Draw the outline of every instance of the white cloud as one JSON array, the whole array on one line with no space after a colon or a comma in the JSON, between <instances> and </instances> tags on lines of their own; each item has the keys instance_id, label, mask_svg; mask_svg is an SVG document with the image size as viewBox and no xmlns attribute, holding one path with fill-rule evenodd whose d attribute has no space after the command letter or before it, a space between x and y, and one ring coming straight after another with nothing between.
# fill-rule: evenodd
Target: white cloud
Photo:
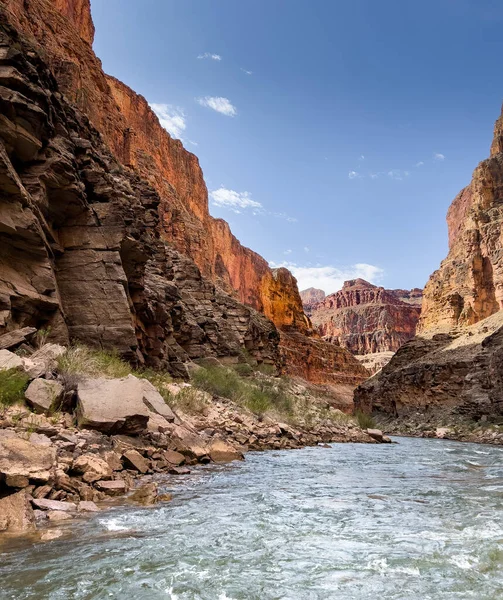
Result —
<instances>
[{"instance_id":1,"label":"white cloud","mask_svg":"<svg viewBox=\"0 0 503 600\"><path fill-rule=\"evenodd\" d=\"M360 161L364 161L365 160L365 156L363 155L361 155L358 160Z\"/></svg>"},{"instance_id":2,"label":"white cloud","mask_svg":"<svg viewBox=\"0 0 503 600\"><path fill-rule=\"evenodd\" d=\"M284 261L280 263L269 262L272 268L285 267L289 269L298 281L299 291L312 287L324 290L328 294L335 292L342 288L344 281L352 279L361 278L366 280L373 284L377 284L381 281L384 274L384 270L376 266L364 263L359 263L345 267L340 268L332 266L300 266L295 263Z\"/></svg>"},{"instance_id":3,"label":"white cloud","mask_svg":"<svg viewBox=\"0 0 503 600\"><path fill-rule=\"evenodd\" d=\"M206 53L198 55L197 58L200 59L209 59L217 61L221 61L222 59L221 55L206 52Z\"/></svg>"},{"instance_id":4,"label":"white cloud","mask_svg":"<svg viewBox=\"0 0 503 600\"><path fill-rule=\"evenodd\" d=\"M224 115L233 117L237 114L237 110L227 98L223 97L217 97L205 96L207 97L197 98L196 101L202 106L210 108Z\"/></svg>"},{"instance_id":5,"label":"white cloud","mask_svg":"<svg viewBox=\"0 0 503 600\"><path fill-rule=\"evenodd\" d=\"M254 73L251 71L247 70L243 68L241 68L241 71L248 75L252 75Z\"/></svg>"},{"instance_id":6,"label":"white cloud","mask_svg":"<svg viewBox=\"0 0 503 600\"><path fill-rule=\"evenodd\" d=\"M304 250L307 254L308 253L310 252L310 248L306 246L305 245Z\"/></svg>"},{"instance_id":7,"label":"white cloud","mask_svg":"<svg viewBox=\"0 0 503 600\"><path fill-rule=\"evenodd\" d=\"M288 255L292 253L292 250L290 249L288 249L284 251L283 254Z\"/></svg>"},{"instance_id":8,"label":"white cloud","mask_svg":"<svg viewBox=\"0 0 503 600\"><path fill-rule=\"evenodd\" d=\"M348 178L351 179L359 178L361 177L359 173L355 171L350 171L348 174Z\"/></svg>"},{"instance_id":9,"label":"white cloud","mask_svg":"<svg viewBox=\"0 0 503 600\"><path fill-rule=\"evenodd\" d=\"M284 213L273 212L266 210L260 202L253 200L249 192L238 192L228 189L222 185L217 189L209 192L211 204L215 206L228 209L235 213L239 214L244 210L250 210L254 216L261 215L269 215L278 218L284 219L289 222L295 222L298 220ZM288 254L291 250L286 252Z\"/></svg>"},{"instance_id":10,"label":"white cloud","mask_svg":"<svg viewBox=\"0 0 503 600\"><path fill-rule=\"evenodd\" d=\"M439 153L435 153L433 157L435 161L441 161L445 160L445 156L443 154Z\"/></svg>"},{"instance_id":11,"label":"white cloud","mask_svg":"<svg viewBox=\"0 0 503 600\"><path fill-rule=\"evenodd\" d=\"M209 193L212 203L216 206L228 208L234 212L241 213L240 209L263 209L262 205L259 202L252 200L251 195L247 192L237 192L221 186L220 188Z\"/></svg>"},{"instance_id":12,"label":"white cloud","mask_svg":"<svg viewBox=\"0 0 503 600\"><path fill-rule=\"evenodd\" d=\"M183 140L182 135L186 128L186 124L185 115L182 109L166 104L152 103L150 106L157 116L161 124L168 132L171 136Z\"/></svg>"},{"instance_id":13,"label":"white cloud","mask_svg":"<svg viewBox=\"0 0 503 600\"><path fill-rule=\"evenodd\" d=\"M420 162L417 162L415 166L418 167L420 167L424 165L424 162L422 161L418 161Z\"/></svg>"},{"instance_id":14,"label":"white cloud","mask_svg":"<svg viewBox=\"0 0 503 600\"><path fill-rule=\"evenodd\" d=\"M394 169L393 169L387 172L388 177L394 180L401 181L406 177L410 175L410 171L405 171Z\"/></svg>"}]
</instances>

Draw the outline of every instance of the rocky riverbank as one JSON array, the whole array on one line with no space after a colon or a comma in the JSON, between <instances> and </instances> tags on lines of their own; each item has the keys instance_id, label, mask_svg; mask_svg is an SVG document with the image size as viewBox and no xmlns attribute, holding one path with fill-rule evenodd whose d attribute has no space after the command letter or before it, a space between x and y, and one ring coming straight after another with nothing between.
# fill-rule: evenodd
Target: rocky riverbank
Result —
<instances>
[{"instance_id":1,"label":"rocky riverbank","mask_svg":"<svg viewBox=\"0 0 503 600\"><path fill-rule=\"evenodd\" d=\"M134 372L128 364L114 355L90 350L84 347L67 348L48 343L36 350L28 343L34 332L24 331L25 339L6 340L16 347L16 352L0 349L0 529L7 537L22 534L44 540L63 534L53 526L86 513L99 511L121 498L144 505L171 499L160 494L155 480L166 475L189 476L194 465L242 460L247 450L286 449L333 442L354 442L373 443L384 441L378 432L363 431L352 418L334 407L334 400L324 395L322 388L297 379L287 379L264 373L246 362L226 367L222 365L193 366L193 383L176 382L161 372Z\"/></svg>"},{"instance_id":2,"label":"rocky riverbank","mask_svg":"<svg viewBox=\"0 0 503 600\"><path fill-rule=\"evenodd\" d=\"M472 421L458 415L430 416L422 414L400 418L388 419L379 419L376 425L388 435L413 437L445 439L464 442L498 445L503 445L503 421L498 423L485 421Z\"/></svg>"}]
</instances>

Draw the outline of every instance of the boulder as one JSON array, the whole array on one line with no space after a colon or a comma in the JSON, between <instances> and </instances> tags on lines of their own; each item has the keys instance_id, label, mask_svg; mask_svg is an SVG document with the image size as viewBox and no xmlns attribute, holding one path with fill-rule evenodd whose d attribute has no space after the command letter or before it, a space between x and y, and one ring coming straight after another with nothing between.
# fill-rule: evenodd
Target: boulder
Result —
<instances>
[{"instance_id":1,"label":"boulder","mask_svg":"<svg viewBox=\"0 0 503 600\"><path fill-rule=\"evenodd\" d=\"M243 460L244 458L242 453L229 443L219 438L215 438L211 440L209 448L209 456L213 462L228 462L236 460Z\"/></svg>"},{"instance_id":2,"label":"boulder","mask_svg":"<svg viewBox=\"0 0 503 600\"><path fill-rule=\"evenodd\" d=\"M40 446L51 446L52 442L50 438L44 434L40 433L31 433L29 439L30 443Z\"/></svg>"},{"instance_id":3,"label":"boulder","mask_svg":"<svg viewBox=\"0 0 503 600\"><path fill-rule=\"evenodd\" d=\"M162 416L158 414L149 411L149 418L147 426L148 431L152 433L165 433L170 431L171 425L169 421Z\"/></svg>"},{"instance_id":4,"label":"boulder","mask_svg":"<svg viewBox=\"0 0 503 600\"><path fill-rule=\"evenodd\" d=\"M4 349L0 351L0 370L6 370L15 369L22 370L24 367L24 363L22 358L11 352Z\"/></svg>"},{"instance_id":5,"label":"boulder","mask_svg":"<svg viewBox=\"0 0 503 600\"><path fill-rule=\"evenodd\" d=\"M174 414L156 389L149 381L130 375L120 379L87 379L79 383L78 390L77 419L80 427L95 429L108 433L115 433L138 434L146 430L149 418L152 413L159 415L169 422L175 419Z\"/></svg>"},{"instance_id":6,"label":"boulder","mask_svg":"<svg viewBox=\"0 0 503 600\"><path fill-rule=\"evenodd\" d=\"M39 378L55 370L57 366L57 361L59 357L63 355L66 351L66 347L56 344L45 344L44 346L35 352L28 358L23 358L23 368L32 379Z\"/></svg>"},{"instance_id":7,"label":"boulder","mask_svg":"<svg viewBox=\"0 0 503 600\"><path fill-rule=\"evenodd\" d=\"M0 336L0 349L10 349L20 345L29 341L37 331L37 329L32 327L26 327L24 328L15 330L4 334Z\"/></svg>"},{"instance_id":8,"label":"boulder","mask_svg":"<svg viewBox=\"0 0 503 600\"><path fill-rule=\"evenodd\" d=\"M27 494L23 491L21 491L7 496L0 499L0 532L16 533L27 532L35 530L35 515L30 503Z\"/></svg>"},{"instance_id":9,"label":"boulder","mask_svg":"<svg viewBox=\"0 0 503 600\"><path fill-rule=\"evenodd\" d=\"M92 501L81 501L78 505L78 511L81 512L100 512L100 510L96 504Z\"/></svg>"},{"instance_id":10,"label":"boulder","mask_svg":"<svg viewBox=\"0 0 503 600\"><path fill-rule=\"evenodd\" d=\"M116 480L106 481L99 481L95 484L95 488L109 496L119 496L124 494L127 490L127 486L125 481L121 479Z\"/></svg>"},{"instance_id":11,"label":"boulder","mask_svg":"<svg viewBox=\"0 0 503 600\"><path fill-rule=\"evenodd\" d=\"M366 432L368 435L378 442L383 442L383 433L381 430L375 429L367 429Z\"/></svg>"},{"instance_id":12,"label":"boulder","mask_svg":"<svg viewBox=\"0 0 503 600\"><path fill-rule=\"evenodd\" d=\"M191 471L186 467L171 467L168 471L168 473L176 475L186 475L190 474Z\"/></svg>"},{"instance_id":13,"label":"boulder","mask_svg":"<svg viewBox=\"0 0 503 600\"><path fill-rule=\"evenodd\" d=\"M108 451L103 454L103 458L109 466L113 471L120 471L124 468L121 459L121 455L114 451Z\"/></svg>"},{"instance_id":14,"label":"boulder","mask_svg":"<svg viewBox=\"0 0 503 600\"><path fill-rule=\"evenodd\" d=\"M23 478L23 483L26 479L36 483L43 484L49 482L53 476L54 468L56 457L56 452L54 446L46 446L36 445L26 440L16 437L3 438L0 442L0 474L4 479L7 486L19 482Z\"/></svg>"},{"instance_id":15,"label":"boulder","mask_svg":"<svg viewBox=\"0 0 503 600\"><path fill-rule=\"evenodd\" d=\"M185 427L180 425L181 426L174 426L174 429L172 433L172 438L176 445L176 450L186 456L199 460L208 455L208 451L207 440L203 439L203 437Z\"/></svg>"},{"instance_id":16,"label":"boulder","mask_svg":"<svg viewBox=\"0 0 503 600\"><path fill-rule=\"evenodd\" d=\"M137 489L129 496L129 500L144 506L152 505L156 503L158 498L158 491L156 483L149 483L144 485L143 485Z\"/></svg>"},{"instance_id":17,"label":"boulder","mask_svg":"<svg viewBox=\"0 0 503 600\"><path fill-rule=\"evenodd\" d=\"M70 520L73 518L71 514L69 512L65 512L60 510L51 510L47 512L47 519L54 522L58 522L66 520Z\"/></svg>"},{"instance_id":18,"label":"boulder","mask_svg":"<svg viewBox=\"0 0 503 600\"><path fill-rule=\"evenodd\" d=\"M178 452L172 450L168 450L163 453L163 456L164 460L173 465L178 466L182 465L185 461L185 456L182 454Z\"/></svg>"},{"instance_id":19,"label":"boulder","mask_svg":"<svg viewBox=\"0 0 503 600\"><path fill-rule=\"evenodd\" d=\"M64 391L63 386L57 381L38 378L32 381L25 392L25 398L28 405L37 413L49 413L57 408L62 398Z\"/></svg>"},{"instance_id":20,"label":"boulder","mask_svg":"<svg viewBox=\"0 0 503 600\"><path fill-rule=\"evenodd\" d=\"M450 428L446 427L440 427L435 430L435 435L438 439L442 439L447 438L451 433L452 435L452 431Z\"/></svg>"},{"instance_id":21,"label":"boulder","mask_svg":"<svg viewBox=\"0 0 503 600\"><path fill-rule=\"evenodd\" d=\"M144 458L137 450L132 449L125 452L122 458L125 468L132 469L144 474L149 470L150 466L149 461Z\"/></svg>"},{"instance_id":22,"label":"boulder","mask_svg":"<svg viewBox=\"0 0 503 600\"><path fill-rule=\"evenodd\" d=\"M72 512L76 512L77 508L76 504L72 502L65 502L43 498L38 499L33 497L32 503L35 507L41 510L49 511Z\"/></svg>"},{"instance_id":23,"label":"boulder","mask_svg":"<svg viewBox=\"0 0 503 600\"><path fill-rule=\"evenodd\" d=\"M108 463L102 458L94 454L84 454L74 460L71 466L72 471L82 476L83 481L87 483L92 483L96 481L110 479L112 475L112 469Z\"/></svg>"}]
</instances>

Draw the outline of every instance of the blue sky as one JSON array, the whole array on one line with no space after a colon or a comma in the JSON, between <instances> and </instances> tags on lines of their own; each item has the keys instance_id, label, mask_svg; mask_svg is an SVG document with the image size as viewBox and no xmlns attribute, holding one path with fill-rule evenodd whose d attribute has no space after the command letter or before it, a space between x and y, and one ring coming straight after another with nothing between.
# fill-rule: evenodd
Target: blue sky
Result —
<instances>
[{"instance_id":1,"label":"blue sky","mask_svg":"<svg viewBox=\"0 0 503 600\"><path fill-rule=\"evenodd\" d=\"M474 167L488 155L494 122L500 111L503 89L500 61L503 54L503 4L498 0L424 0L420 3L406 0L133 0L91 0L96 31L95 49L106 70L146 97L174 135L199 157L210 193L210 213L228 220L237 238L273 263L289 266L299 280L299 287L318 286L330 294L346 279L360 276L390 288L422 287L447 253L446 211L453 198L469 181Z\"/></svg>"}]
</instances>

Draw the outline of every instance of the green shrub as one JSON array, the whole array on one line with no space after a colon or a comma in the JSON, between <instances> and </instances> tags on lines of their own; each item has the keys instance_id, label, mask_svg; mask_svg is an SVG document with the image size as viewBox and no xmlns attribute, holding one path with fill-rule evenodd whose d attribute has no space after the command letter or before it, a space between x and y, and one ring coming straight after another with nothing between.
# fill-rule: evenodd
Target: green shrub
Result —
<instances>
[{"instance_id":1,"label":"green shrub","mask_svg":"<svg viewBox=\"0 0 503 600\"><path fill-rule=\"evenodd\" d=\"M271 376L275 376L276 370L275 366L270 364L262 363L256 367L256 370L265 375Z\"/></svg>"},{"instance_id":2,"label":"green shrub","mask_svg":"<svg viewBox=\"0 0 503 600\"><path fill-rule=\"evenodd\" d=\"M193 376L193 382L194 386L216 396L227 398L247 408L256 414L261 415L268 411L273 411L286 415L293 413L293 399L285 390L286 382L278 379L254 379L249 376L245 379L241 378L235 369L213 366L197 369Z\"/></svg>"},{"instance_id":3,"label":"green shrub","mask_svg":"<svg viewBox=\"0 0 503 600\"><path fill-rule=\"evenodd\" d=\"M170 394L168 399L165 398L166 402L174 409L176 409L188 414L202 414L207 405L207 404L203 394L193 387L184 387L176 394Z\"/></svg>"},{"instance_id":4,"label":"green shrub","mask_svg":"<svg viewBox=\"0 0 503 600\"><path fill-rule=\"evenodd\" d=\"M124 377L132 373L132 369L130 365L120 357L116 351L94 350L81 345L76 345L69 348L58 360L58 368L61 373L94 376L103 376L113 378L119 378Z\"/></svg>"},{"instance_id":5,"label":"green shrub","mask_svg":"<svg viewBox=\"0 0 503 600\"><path fill-rule=\"evenodd\" d=\"M356 411L355 415L358 425L363 429L375 428L375 422L373 418L370 414L365 413L361 411Z\"/></svg>"},{"instance_id":6,"label":"green shrub","mask_svg":"<svg viewBox=\"0 0 503 600\"><path fill-rule=\"evenodd\" d=\"M193 375L193 382L196 387L214 395L230 399L238 402L242 397L246 384L240 379L238 374L233 370L224 367L212 366L198 368Z\"/></svg>"},{"instance_id":7,"label":"green shrub","mask_svg":"<svg viewBox=\"0 0 503 600\"><path fill-rule=\"evenodd\" d=\"M253 369L251 365L247 363L239 363L233 366L233 368L237 374L243 377L247 377L253 375L254 370Z\"/></svg>"},{"instance_id":8,"label":"green shrub","mask_svg":"<svg viewBox=\"0 0 503 600\"><path fill-rule=\"evenodd\" d=\"M29 377L26 374L15 369L10 369L8 370L0 371L0 405L5 406L10 406L24 399L24 392L26 389L29 381Z\"/></svg>"}]
</instances>

